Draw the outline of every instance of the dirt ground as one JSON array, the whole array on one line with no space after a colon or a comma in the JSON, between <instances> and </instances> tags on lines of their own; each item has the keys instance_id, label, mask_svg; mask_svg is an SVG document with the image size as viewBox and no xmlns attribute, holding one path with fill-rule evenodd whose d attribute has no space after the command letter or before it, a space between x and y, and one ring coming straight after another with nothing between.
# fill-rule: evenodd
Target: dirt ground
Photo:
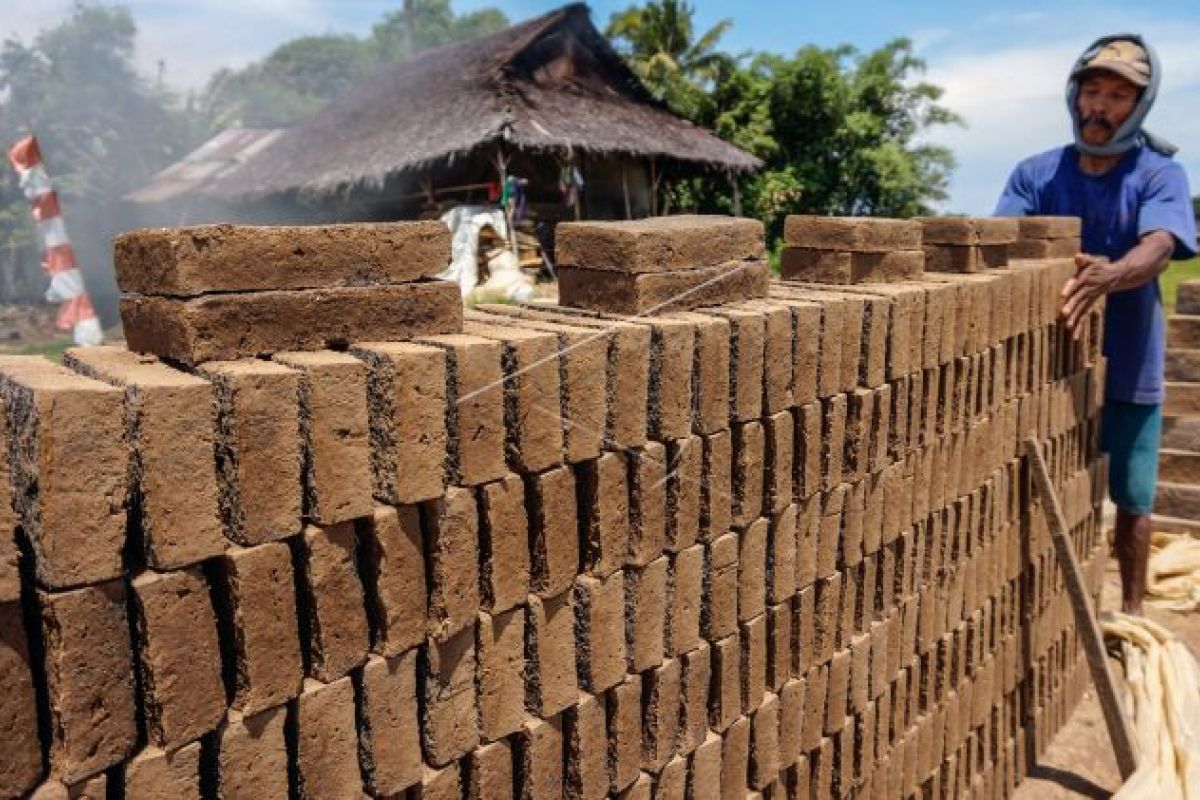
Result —
<instances>
[{"instance_id":1,"label":"dirt ground","mask_svg":"<svg viewBox=\"0 0 1200 800\"><path fill-rule=\"evenodd\" d=\"M1095 691L1089 688L1084 698L1066 725L1057 735L1046 752L1014 795L1015 800L1041 800L1045 798L1108 798L1120 785L1121 781ZM1184 614L1156 609L1147 605L1149 617L1167 627L1186 643L1194 654L1200 655L1200 613ZM1115 561L1109 561L1102 603L1104 609L1115 609L1120 607L1119 578ZM1120 676L1120 665L1114 662L1116 674Z\"/></svg>"}]
</instances>

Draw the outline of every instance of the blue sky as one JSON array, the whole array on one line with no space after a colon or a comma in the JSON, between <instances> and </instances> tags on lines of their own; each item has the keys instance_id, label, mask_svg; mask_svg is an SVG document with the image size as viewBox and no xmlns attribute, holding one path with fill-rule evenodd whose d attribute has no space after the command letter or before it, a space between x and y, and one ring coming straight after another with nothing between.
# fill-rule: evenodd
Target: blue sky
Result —
<instances>
[{"instance_id":1,"label":"blue sky","mask_svg":"<svg viewBox=\"0 0 1200 800\"><path fill-rule=\"evenodd\" d=\"M1097 35L1124 30L1141 32L1156 44L1166 68L1159 102L1148 123L1152 129L1181 147L1179 158L1189 173L1194 193L1200 193L1200 46L1200 4L1194 0L1161 0L1153 4L1102 2L1049 4L1026 2L888 2L884 0L852 0L840 3L714 0L694 0L699 28L730 18L734 24L723 45L735 52L753 49L787 53L807 43L829 46L846 43L868 50L900 35L911 38L930 67L926 78L946 88L945 103L965 117L966 127L936 132L932 138L953 148L959 162L945 211L988 213L1010 168L1020 157L1063 143L1070 134L1061 93L1066 72L1077 53ZM126 0L141 30L137 60L149 74L163 58L169 84L198 87L216 66L244 64L266 54L276 45L297 35L332 32L365 33L383 13L400 5L399 0ZM70 0L9 0L0 21L0 37L18 36L27 41L39 30L56 23L68 12ZM465 11L488 5L500 7L515 21L551 10L562 3L547 0L456 0L455 9ZM598 25L629 3L599 0L590 3Z\"/></svg>"}]
</instances>

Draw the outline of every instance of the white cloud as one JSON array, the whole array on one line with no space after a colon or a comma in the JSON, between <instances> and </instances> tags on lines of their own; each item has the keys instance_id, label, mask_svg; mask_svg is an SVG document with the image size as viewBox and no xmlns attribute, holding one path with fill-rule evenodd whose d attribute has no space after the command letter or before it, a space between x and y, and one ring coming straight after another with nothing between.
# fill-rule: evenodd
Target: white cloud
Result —
<instances>
[{"instance_id":1,"label":"white cloud","mask_svg":"<svg viewBox=\"0 0 1200 800\"><path fill-rule=\"evenodd\" d=\"M1030 42L1026 35L1019 44L987 48L1000 38L998 30L956 36L948 45L924 53L930 67L927 79L945 88L944 103L962 116L968 127L938 132L931 138L952 148L959 162L946 211L989 214L1009 172L1020 158L1069 142L1071 133L1064 97L1065 78L1077 54L1095 37L1115 30L1141 30L1156 47L1164 67L1163 85L1147 127L1182 147L1178 158L1192 178L1193 191L1200 191L1200 121L1193 110L1200 105L1200 52L1193 43L1200 37L1200 27L1193 22L1139 24L1140 20L1100 16L1092 20L1041 19L1037 27L1047 31L1072 31L1071 35Z\"/></svg>"}]
</instances>

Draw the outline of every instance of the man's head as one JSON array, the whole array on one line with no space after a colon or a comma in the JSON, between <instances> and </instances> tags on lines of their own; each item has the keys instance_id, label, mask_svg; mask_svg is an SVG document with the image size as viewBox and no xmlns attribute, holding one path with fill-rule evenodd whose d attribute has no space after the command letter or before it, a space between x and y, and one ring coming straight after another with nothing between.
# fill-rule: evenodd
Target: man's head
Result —
<instances>
[{"instance_id":1,"label":"man's head","mask_svg":"<svg viewBox=\"0 0 1200 800\"><path fill-rule=\"evenodd\" d=\"M1102 38L1093 43L1075 63L1068 82L1068 103L1075 125L1076 146L1083 151L1095 155L1115 155L1127 151L1146 138L1141 126L1154 100L1159 79L1157 62L1152 50L1139 35L1119 34Z\"/></svg>"}]
</instances>

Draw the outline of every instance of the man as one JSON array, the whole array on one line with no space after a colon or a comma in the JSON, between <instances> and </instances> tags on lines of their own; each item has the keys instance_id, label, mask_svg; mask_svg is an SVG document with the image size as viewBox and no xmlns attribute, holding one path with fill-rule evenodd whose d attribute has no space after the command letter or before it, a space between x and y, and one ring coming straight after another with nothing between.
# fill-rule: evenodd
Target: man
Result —
<instances>
[{"instance_id":1,"label":"man","mask_svg":"<svg viewBox=\"0 0 1200 800\"><path fill-rule=\"evenodd\" d=\"M1165 325L1158 280L1170 260L1192 257L1196 252L1196 231L1186 174L1171 158L1176 149L1141 128L1157 94L1162 69L1153 50L1139 35L1106 36L1093 43L1074 64L1067 85L1067 102L1073 125L1075 143L1022 160L1010 177L994 213L1001 216L1064 215L1082 218L1082 254L1076 256L1077 275L1064 287L1061 314L1073 331L1100 296L1108 296L1103 350L1108 360L1106 399L1102 422L1102 445L1110 460L1109 492L1117 508L1115 550L1121 573L1123 611L1140 615L1145 590L1162 418Z\"/></svg>"}]
</instances>

